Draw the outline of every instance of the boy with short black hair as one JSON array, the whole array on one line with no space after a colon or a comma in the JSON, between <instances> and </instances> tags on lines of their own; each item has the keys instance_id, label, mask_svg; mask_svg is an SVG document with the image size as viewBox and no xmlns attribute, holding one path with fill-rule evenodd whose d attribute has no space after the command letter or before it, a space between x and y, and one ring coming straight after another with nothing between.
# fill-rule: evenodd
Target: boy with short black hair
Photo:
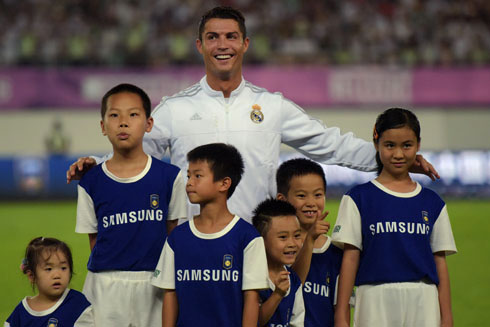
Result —
<instances>
[{"instance_id":1,"label":"boy with short black hair","mask_svg":"<svg viewBox=\"0 0 490 327\"><path fill-rule=\"evenodd\" d=\"M301 247L301 230L299 222L296 216L296 209L287 202L274 199L268 199L259 204L255 210L252 220L254 226L264 238L267 256L269 279L269 289L260 291L261 303L258 326L303 326L305 310L303 300L301 279L289 266L293 264Z\"/></svg>"},{"instance_id":2,"label":"boy with short black hair","mask_svg":"<svg viewBox=\"0 0 490 327\"><path fill-rule=\"evenodd\" d=\"M83 291L93 306L96 325L103 326L161 326L161 291L149 283L167 235L176 225L178 219L186 216L186 199L184 191L185 184L179 168L151 157L144 152L142 142L144 134L152 129L153 120L150 116L151 102L146 93L137 86L129 84L119 84L104 94L101 105L101 126L103 134L107 136L113 147L113 157L85 173L78 186L78 196L76 233L88 233L91 252L87 267L88 271Z\"/></svg>"},{"instance_id":3,"label":"boy with short black hair","mask_svg":"<svg viewBox=\"0 0 490 327\"><path fill-rule=\"evenodd\" d=\"M233 193L242 176L244 166L240 153L233 146L220 143L198 146L187 154L189 165L186 189L189 201L200 205L200 214L176 227L165 243L152 283L155 286L165 289L163 304L163 326L243 326L256 327L259 309L259 299L258 290L267 288L267 264L263 239L251 225L228 210L227 200Z\"/></svg>"},{"instance_id":4,"label":"boy with short black hair","mask_svg":"<svg viewBox=\"0 0 490 327\"><path fill-rule=\"evenodd\" d=\"M304 277L303 296L306 309L305 327L320 326L334 327L334 306L336 302L336 287L342 261L342 250L331 244L331 238L326 235L330 225L324 219L327 213L323 213L325 203L326 181L323 168L315 162L305 158L295 158L281 164L276 174L278 194L277 199L288 201L295 207L297 216L300 222L303 247L299 256L293 267L303 280Z\"/></svg>"}]
</instances>

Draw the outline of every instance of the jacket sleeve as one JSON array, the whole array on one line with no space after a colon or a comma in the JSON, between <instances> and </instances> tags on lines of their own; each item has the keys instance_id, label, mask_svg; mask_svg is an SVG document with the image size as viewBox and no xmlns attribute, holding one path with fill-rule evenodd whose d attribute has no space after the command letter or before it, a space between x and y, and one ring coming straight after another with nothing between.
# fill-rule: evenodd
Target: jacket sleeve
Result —
<instances>
[{"instance_id":1,"label":"jacket sleeve","mask_svg":"<svg viewBox=\"0 0 490 327\"><path fill-rule=\"evenodd\" d=\"M281 116L282 120L281 127L282 142L294 148L306 156L318 162L329 165L337 165L363 171L375 171L377 166L375 159L375 149L372 143L356 137L353 133L349 133L341 134L339 127L327 127L319 120L309 116L303 109L287 99L282 98L281 109Z\"/></svg>"},{"instance_id":2,"label":"jacket sleeve","mask_svg":"<svg viewBox=\"0 0 490 327\"><path fill-rule=\"evenodd\" d=\"M159 105L153 110L152 115L154 122L152 130L144 135L143 143L144 152L156 158L161 160L164 156L167 149L170 145L171 127L172 118L171 115L171 111L165 98L163 98Z\"/></svg>"}]
</instances>

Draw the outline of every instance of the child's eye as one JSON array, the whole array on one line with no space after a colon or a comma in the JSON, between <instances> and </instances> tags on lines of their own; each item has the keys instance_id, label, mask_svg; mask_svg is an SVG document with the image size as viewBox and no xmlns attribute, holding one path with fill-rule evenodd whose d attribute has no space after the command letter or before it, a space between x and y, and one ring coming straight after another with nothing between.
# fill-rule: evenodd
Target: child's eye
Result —
<instances>
[{"instance_id":1,"label":"child's eye","mask_svg":"<svg viewBox=\"0 0 490 327\"><path fill-rule=\"evenodd\" d=\"M131 113L131 115L129 116L134 117L140 115L137 113Z\"/></svg>"}]
</instances>

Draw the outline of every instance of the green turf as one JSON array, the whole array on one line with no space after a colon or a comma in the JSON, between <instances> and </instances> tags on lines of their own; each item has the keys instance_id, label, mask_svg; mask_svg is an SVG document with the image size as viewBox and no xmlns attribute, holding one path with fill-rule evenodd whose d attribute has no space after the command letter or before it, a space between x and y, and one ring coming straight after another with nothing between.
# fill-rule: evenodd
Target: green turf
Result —
<instances>
[{"instance_id":1,"label":"green turf","mask_svg":"<svg viewBox=\"0 0 490 327\"><path fill-rule=\"evenodd\" d=\"M81 290L86 271L85 266L89 255L88 236L74 234L76 204L72 202L42 202L38 203L20 202L18 203L0 203L0 236L3 245L0 249L3 277L0 282L0 325L24 296L33 294L26 277L21 273L19 268L25 247L32 238L39 236L49 236L59 238L67 242L72 249L76 274L71 283L72 288ZM459 253L448 258L451 281L453 310L456 326L485 326L490 320L490 284L488 280L490 264L488 257L490 250L489 232L490 228L490 201L448 201L449 212ZM329 217L333 227L338 207L338 201L329 201L326 206L330 212Z\"/></svg>"}]
</instances>

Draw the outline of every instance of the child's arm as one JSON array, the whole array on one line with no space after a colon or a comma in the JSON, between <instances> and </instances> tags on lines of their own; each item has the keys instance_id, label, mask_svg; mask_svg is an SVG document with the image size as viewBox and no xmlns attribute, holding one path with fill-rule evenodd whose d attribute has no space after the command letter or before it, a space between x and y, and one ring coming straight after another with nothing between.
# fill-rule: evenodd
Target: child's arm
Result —
<instances>
[{"instance_id":1,"label":"child's arm","mask_svg":"<svg viewBox=\"0 0 490 327\"><path fill-rule=\"evenodd\" d=\"M259 313L259 294L257 290L247 290L243 292L244 302L243 312L242 325L244 327L256 327L258 319Z\"/></svg>"},{"instance_id":2,"label":"child's arm","mask_svg":"<svg viewBox=\"0 0 490 327\"><path fill-rule=\"evenodd\" d=\"M337 297L337 304L335 308L334 321L335 319L335 327L350 327L350 311L349 300L351 296L354 285L359 263L360 250L352 245L348 244L344 244L344 252L339 278Z\"/></svg>"},{"instance_id":3,"label":"child's arm","mask_svg":"<svg viewBox=\"0 0 490 327\"><path fill-rule=\"evenodd\" d=\"M295 261L291 267L292 270L296 272L300 279L303 285L305 283L310 267L312 255L313 250L315 241L319 236L328 232L330 225L330 223L324 220L328 213L328 211L323 214L319 212L319 215L316 223L311 226L304 241L303 245Z\"/></svg>"},{"instance_id":4,"label":"child's arm","mask_svg":"<svg viewBox=\"0 0 490 327\"><path fill-rule=\"evenodd\" d=\"M289 272L285 270L280 272L277 277L274 281L275 289L270 296L260 307L259 313L258 326L265 326L271 318L285 295L286 295L288 290L290 286L289 276Z\"/></svg>"},{"instance_id":5,"label":"child's arm","mask_svg":"<svg viewBox=\"0 0 490 327\"><path fill-rule=\"evenodd\" d=\"M90 233L88 234L89 240L90 250L92 251L96 243L97 233Z\"/></svg>"},{"instance_id":6,"label":"child's arm","mask_svg":"<svg viewBox=\"0 0 490 327\"><path fill-rule=\"evenodd\" d=\"M178 314L178 305L177 298L175 290L165 289L163 298L162 317L162 327L175 327L176 325Z\"/></svg>"},{"instance_id":7,"label":"child's arm","mask_svg":"<svg viewBox=\"0 0 490 327\"><path fill-rule=\"evenodd\" d=\"M438 275L439 281L438 289L440 309L441 315L441 327L453 327L453 320L451 304L450 285L449 275L447 265L445 252L438 252L434 254L434 258Z\"/></svg>"}]
</instances>

